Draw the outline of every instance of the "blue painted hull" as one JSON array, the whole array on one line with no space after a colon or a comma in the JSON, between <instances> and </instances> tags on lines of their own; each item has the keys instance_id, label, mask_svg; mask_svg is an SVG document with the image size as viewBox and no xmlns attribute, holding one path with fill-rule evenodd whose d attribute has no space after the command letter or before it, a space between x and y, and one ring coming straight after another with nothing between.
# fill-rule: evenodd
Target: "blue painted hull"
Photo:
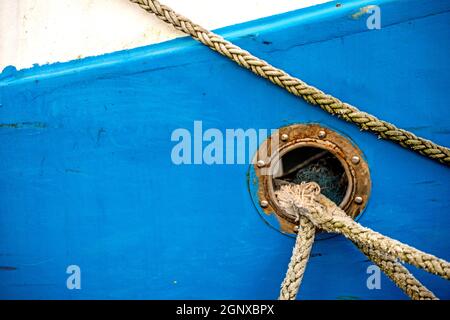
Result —
<instances>
[{"instance_id":1,"label":"blue painted hull","mask_svg":"<svg viewBox=\"0 0 450 320\"><path fill-rule=\"evenodd\" d=\"M261 219L252 202L247 183L248 165L174 165L171 160L171 133L178 128L192 129L194 120L202 120L204 128L260 128L275 129L291 123L320 123L350 137L364 153L371 169L372 191L369 205L359 221L364 225L445 259L450 259L449 231L450 227L450 169L387 142L327 114L248 72L192 40L184 38L152 46L66 63L43 66L21 71L7 67L0 76L0 298L110 299L272 299L276 297L290 257L294 240L268 227ZM340 8L331 3L222 29L218 32L249 51L317 87L397 125L444 145L450 145L450 116L447 91L450 87L450 1L345 1ZM301 290L301 299L406 299L405 295L383 275L380 290L369 290L366 284L370 262L343 237L316 242ZM441 298L450 299L450 287L446 281L413 269L418 278ZM353 15L369 4L379 4L382 15L382 29L368 31L365 16ZM81 289L69 290L66 285L68 265L78 265L81 270Z\"/></svg>"}]
</instances>

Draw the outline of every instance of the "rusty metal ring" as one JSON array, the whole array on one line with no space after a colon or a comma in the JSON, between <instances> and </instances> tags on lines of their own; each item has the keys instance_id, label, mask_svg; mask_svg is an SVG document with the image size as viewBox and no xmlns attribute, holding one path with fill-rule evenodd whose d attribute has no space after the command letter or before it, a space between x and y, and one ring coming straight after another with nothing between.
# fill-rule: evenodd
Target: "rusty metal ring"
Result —
<instances>
[{"instance_id":1,"label":"rusty metal ring","mask_svg":"<svg viewBox=\"0 0 450 320\"><path fill-rule=\"evenodd\" d=\"M289 152L297 148L314 147L328 151L339 160L346 174L348 185L343 199L339 205L348 215L355 219L363 210L366 206L370 195L371 185L369 168L360 149L347 138L328 128L315 124L296 124L281 128L262 143L255 156L254 169L258 184L258 204L266 215L276 214L282 233L295 233L296 222L293 217L288 216L278 205L274 191L273 182L273 174L278 162ZM271 146L275 146L274 150L269 151Z\"/></svg>"}]
</instances>

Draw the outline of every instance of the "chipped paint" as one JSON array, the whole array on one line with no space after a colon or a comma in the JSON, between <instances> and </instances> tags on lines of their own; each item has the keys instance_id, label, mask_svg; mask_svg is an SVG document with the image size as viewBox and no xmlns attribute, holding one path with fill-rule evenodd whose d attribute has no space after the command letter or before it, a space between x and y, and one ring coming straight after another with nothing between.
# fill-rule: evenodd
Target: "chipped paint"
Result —
<instances>
[{"instance_id":1,"label":"chipped paint","mask_svg":"<svg viewBox=\"0 0 450 320\"><path fill-rule=\"evenodd\" d=\"M47 124L42 122L20 122L16 123L0 123L0 128L20 129L27 129L31 128L42 129L47 127Z\"/></svg>"},{"instance_id":2,"label":"chipped paint","mask_svg":"<svg viewBox=\"0 0 450 320\"><path fill-rule=\"evenodd\" d=\"M9 266L0 266L0 271L13 271L17 270L17 267Z\"/></svg>"},{"instance_id":3,"label":"chipped paint","mask_svg":"<svg viewBox=\"0 0 450 320\"><path fill-rule=\"evenodd\" d=\"M366 14L371 10L377 6L373 5L369 5L364 7L363 7L359 9L356 13L352 14L351 17L356 20L361 18L362 16Z\"/></svg>"}]
</instances>

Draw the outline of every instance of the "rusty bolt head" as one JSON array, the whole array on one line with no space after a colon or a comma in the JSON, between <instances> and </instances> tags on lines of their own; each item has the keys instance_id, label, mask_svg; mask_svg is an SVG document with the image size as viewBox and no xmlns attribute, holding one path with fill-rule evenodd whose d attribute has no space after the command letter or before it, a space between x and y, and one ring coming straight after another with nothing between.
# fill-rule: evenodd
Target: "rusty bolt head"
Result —
<instances>
[{"instance_id":1,"label":"rusty bolt head","mask_svg":"<svg viewBox=\"0 0 450 320\"><path fill-rule=\"evenodd\" d=\"M318 134L318 136L320 139L324 139L326 136L326 132L322 130L320 130Z\"/></svg>"},{"instance_id":2,"label":"rusty bolt head","mask_svg":"<svg viewBox=\"0 0 450 320\"><path fill-rule=\"evenodd\" d=\"M266 164L264 160L258 160L257 162L257 166L260 167L260 168L265 166Z\"/></svg>"},{"instance_id":3,"label":"rusty bolt head","mask_svg":"<svg viewBox=\"0 0 450 320\"><path fill-rule=\"evenodd\" d=\"M261 207L263 208L267 208L269 204L268 201L264 200L263 199L260 203Z\"/></svg>"},{"instance_id":4,"label":"rusty bolt head","mask_svg":"<svg viewBox=\"0 0 450 320\"><path fill-rule=\"evenodd\" d=\"M359 196L357 196L356 198L355 196L354 202L357 204L362 204L363 200L363 198Z\"/></svg>"},{"instance_id":5,"label":"rusty bolt head","mask_svg":"<svg viewBox=\"0 0 450 320\"><path fill-rule=\"evenodd\" d=\"M295 226L293 229L294 233L298 233L299 229L299 226Z\"/></svg>"},{"instance_id":6,"label":"rusty bolt head","mask_svg":"<svg viewBox=\"0 0 450 320\"><path fill-rule=\"evenodd\" d=\"M353 156L351 160L353 164L358 164L360 162L360 158L357 156Z\"/></svg>"},{"instance_id":7,"label":"rusty bolt head","mask_svg":"<svg viewBox=\"0 0 450 320\"><path fill-rule=\"evenodd\" d=\"M283 141L287 141L289 138L290 137L286 134L282 134L281 136L281 140Z\"/></svg>"}]
</instances>

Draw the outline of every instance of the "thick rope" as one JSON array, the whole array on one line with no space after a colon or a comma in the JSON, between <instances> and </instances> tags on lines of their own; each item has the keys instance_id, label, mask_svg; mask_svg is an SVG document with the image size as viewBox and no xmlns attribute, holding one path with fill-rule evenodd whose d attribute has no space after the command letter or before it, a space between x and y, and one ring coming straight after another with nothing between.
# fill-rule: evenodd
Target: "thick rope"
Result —
<instances>
[{"instance_id":1,"label":"thick rope","mask_svg":"<svg viewBox=\"0 0 450 320\"><path fill-rule=\"evenodd\" d=\"M421 283L401 264L394 258L388 255L377 252L364 246L357 245L358 248L388 276L403 292L414 300L437 300L434 294Z\"/></svg>"},{"instance_id":2,"label":"thick rope","mask_svg":"<svg viewBox=\"0 0 450 320\"><path fill-rule=\"evenodd\" d=\"M313 245L315 233L315 227L306 217L300 217L300 229L287 271L281 287L279 300L295 300L297 296L309 258L310 252ZM430 291L422 284L401 264L395 259L387 255L382 255L375 251L363 246L358 246L359 249L387 275L402 291L414 300L435 300L437 299L431 291Z\"/></svg>"},{"instance_id":3,"label":"thick rope","mask_svg":"<svg viewBox=\"0 0 450 320\"><path fill-rule=\"evenodd\" d=\"M286 275L282 284L279 300L295 300L304 274L314 240L315 232L315 227L305 216L299 217L300 222L300 227ZM433 300L437 299L432 292L424 286L402 265L395 259L385 254L382 254L361 244L356 244L361 251L371 260L404 292L410 297L415 300ZM318 186L314 184L302 184L301 201L303 202L308 201L309 205L313 205L314 197L320 193Z\"/></svg>"},{"instance_id":4,"label":"thick rope","mask_svg":"<svg viewBox=\"0 0 450 320\"><path fill-rule=\"evenodd\" d=\"M315 228L313 224L305 217L301 217L299 233L296 238L296 242L292 254L288 269L282 284L280 293L279 300L295 300L304 275L309 258L310 252L314 242ZM430 291L422 284L401 264L394 258L384 254L379 253L362 245L357 245L360 250L386 274L403 292L414 300L435 300L437 299L431 291Z\"/></svg>"},{"instance_id":5,"label":"thick rope","mask_svg":"<svg viewBox=\"0 0 450 320\"><path fill-rule=\"evenodd\" d=\"M308 103L318 106L329 113L356 125L362 130L366 130L376 134L380 137L397 143L404 147L444 164L450 165L450 149L415 135L411 132L399 128L388 122L381 120L370 114L361 111L355 107L321 91L297 78L290 75L284 71L275 67L226 40L222 37L209 31L155 0L129 0L137 4L145 10L156 15L161 20L172 25L178 30L182 31L215 51L227 57L241 66L285 89L289 92L304 99Z\"/></svg>"},{"instance_id":6,"label":"thick rope","mask_svg":"<svg viewBox=\"0 0 450 320\"><path fill-rule=\"evenodd\" d=\"M314 241L316 229L314 225L305 216L301 216L297 213L295 213L295 222L299 222L299 225L297 229L298 233L286 275L282 283L279 298L279 300L295 300L302 280ZM310 205L314 205L314 200L318 193L314 184L301 184L302 188L300 194L301 201Z\"/></svg>"},{"instance_id":7,"label":"thick rope","mask_svg":"<svg viewBox=\"0 0 450 320\"><path fill-rule=\"evenodd\" d=\"M300 217L298 234L286 275L281 286L279 300L295 300L302 280L314 241L315 235L315 226L305 217Z\"/></svg>"},{"instance_id":8,"label":"thick rope","mask_svg":"<svg viewBox=\"0 0 450 320\"><path fill-rule=\"evenodd\" d=\"M283 185L276 193L280 205L287 214L294 218L302 217L308 219L316 228L329 232L342 234L356 244L359 249L385 272L387 276L409 296L413 299L430 300L437 298L415 278L399 261L405 262L442 277L450 280L450 264L446 261L380 234L359 224L346 215L344 211L327 198L320 194L320 188L315 182L298 184ZM306 247L298 247L294 255L299 256L305 255L304 251L309 253L311 244ZM290 270L296 267L289 267L286 277L293 277L301 280L303 275L291 274ZM297 292L289 292L289 294L282 297L295 298ZM301 261L304 266L300 269L304 272L307 261ZM300 282L295 286L298 290Z\"/></svg>"},{"instance_id":9,"label":"thick rope","mask_svg":"<svg viewBox=\"0 0 450 320\"><path fill-rule=\"evenodd\" d=\"M296 185L285 185L281 187L282 192L277 194L280 203L287 214L295 217L299 215L307 217L316 227L327 232L334 233L339 233L356 243L361 243L371 249L387 253L395 256L403 262L413 265L426 271L440 276L446 279L450 279L450 264L446 261L385 236L368 228L362 226L345 214L345 212L321 194L316 197L316 201L310 206L307 202L303 203L298 200L301 196L302 189ZM315 185L320 188L316 183L312 183ZM295 206L299 203L299 207Z\"/></svg>"}]
</instances>

